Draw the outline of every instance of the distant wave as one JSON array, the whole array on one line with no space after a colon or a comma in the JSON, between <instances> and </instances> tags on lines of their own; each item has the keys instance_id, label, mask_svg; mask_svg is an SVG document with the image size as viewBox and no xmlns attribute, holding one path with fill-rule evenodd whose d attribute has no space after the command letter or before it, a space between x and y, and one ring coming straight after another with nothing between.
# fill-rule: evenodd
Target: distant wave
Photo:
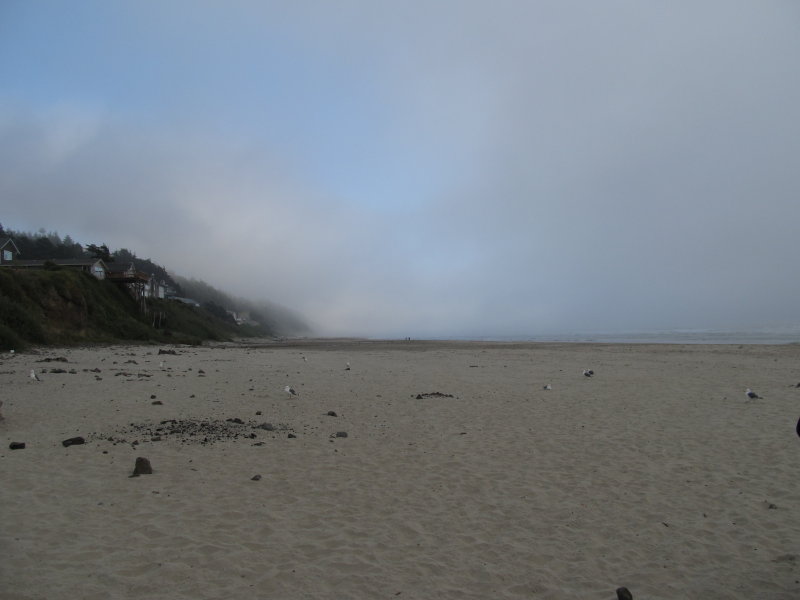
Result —
<instances>
[{"instance_id":1,"label":"distant wave","mask_svg":"<svg viewBox=\"0 0 800 600\"><path fill-rule=\"evenodd\" d=\"M610 343L673 344L760 344L764 345L800 343L800 328L754 330L751 331L713 330L696 330L682 329L657 331L558 333L508 336L496 336L490 335L450 337L446 339L481 341L534 342ZM439 338L422 337L417 339L445 339Z\"/></svg>"}]
</instances>

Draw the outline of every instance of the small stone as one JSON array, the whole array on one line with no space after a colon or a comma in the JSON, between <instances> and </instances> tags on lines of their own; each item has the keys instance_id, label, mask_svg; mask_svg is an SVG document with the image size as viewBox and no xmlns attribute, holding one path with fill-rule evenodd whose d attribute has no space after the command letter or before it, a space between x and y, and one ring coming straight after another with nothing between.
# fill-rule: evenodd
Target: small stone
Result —
<instances>
[{"instance_id":1,"label":"small stone","mask_svg":"<svg viewBox=\"0 0 800 600\"><path fill-rule=\"evenodd\" d=\"M150 399L155 399L158 397L155 394L151 394Z\"/></svg>"},{"instance_id":2,"label":"small stone","mask_svg":"<svg viewBox=\"0 0 800 600\"><path fill-rule=\"evenodd\" d=\"M262 476L260 474L256 474L250 479L253 481L257 481L261 480Z\"/></svg>"},{"instance_id":3,"label":"small stone","mask_svg":"<svg viewBox=\"0 0 800 600\"><path fill-rule=\"evenodd\" d=\"M287 437L290 439L296 438L297 436L295 434L291 433L289 433Z\"/></svg>"},{"instance_id":4,"label":"small stone","mask_svg":"<svg viewBox=\"0 0 800 600\"><path fill-rule=\"evenodd\" d=\"M344 431L338 431L340 432L336 432L335 437L340 438L346 438L348 437L348 433Z\"/></svg>"},{"instance_id":5,"label":"small stone","mask_svg":"<svg viewBox=\"0 0 800 600\"><path fill-rule=\"evenodd\" d=\"M229 418L225 420L228 422L239 424L244 424L244 423L241 419L237 418Z\"/></svg>"},{"instance_id":6,"label":"small stone","mask_svg":"<svg viewBox=\"0 0 800 600\"><path fill-rule=\"evenodd\" d=\"M130 477L136 477L143 474L152 474L153 472L150 462L147 458L138 457L135 462L135 467L133 473Z\"/></svg>"},{"instance_id":7,"label":"small stone","mask_svg":"<svg viewBox=\"0 0 800 600\"><path fill-rule=\"evenodd\" d=\"M262 411L256 411L255 415L259 416L262 415Z\"/></svg>"},{"instance_id":8,"label":"small stone","mask_svg":"<svg viewBox=\"0 0 800 600\"><path fill-rule=\"evenodd\" d=\"M62 446L67 447L73 445L80 445L85 443L85 438L79 436L71 438L62 441Z\"/></svg>"},{"instance_id":9,"label":"small stone","mask_svg":"<svg viewBox=\"0 0 800 600\"><path fill-rule=\"evenodd\" d=\"M150 441L153 442L158 442L162 440L161 436L153 436Z\"/></svg>"},{"instance_id":10,"label":"small stone","mask_svg":"<svg viewBox=\"0 0 800 600\"><path fill-rule=\"evenodd\" d=\"M151 403L153 405L163 405L163 402L159 400L156 400Z\"/></svg>"},{"instance_id":11,"label":"small stone","mask_svg":"<svg viewBox=\"0 0 800 600\"><path fill-rule=\"evenodd\" d=\"M328 411L327 414L327 416L337 417L337 413L334 411Z\"/></svg>"},{"instance_id":12,"label":"small stone","mask_svg":"<svg viewBox=\"0 0 800 600\"><path fill-rule=\"evenodd\" d=\"M10 449L13 450L21 449L25 449L26 445L24 442L11 442L9 446Z\"/></svg>"},{"instance_id":13,"label":"small stone","mask_svg":"<svg viewBox=\"0 0 800 600\"><path fill-rule=\"evenodd\" d=\"M632 593L625 587L621 587L616 589L617 600L632 600Z\"/></svg>"},{"instance_id":14,"label":"small stone","mask_svg":"<svg viewBox=\"0 0 800 600\"><path fill-rule=\"evenodd\" d=\"M266 422L256 426L255 428L262 429L268 431L274 431L274 426L270 423L266 423Z\"/></svg>"}]
</instances>

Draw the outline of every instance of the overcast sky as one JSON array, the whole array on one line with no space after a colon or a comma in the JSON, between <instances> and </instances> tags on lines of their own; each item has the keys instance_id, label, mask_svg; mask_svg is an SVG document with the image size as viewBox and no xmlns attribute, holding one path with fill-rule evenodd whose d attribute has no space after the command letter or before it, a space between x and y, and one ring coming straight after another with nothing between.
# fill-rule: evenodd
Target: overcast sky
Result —
<instances>
[{"instance_id":1,"label":"overcast sky","mask_svg":"<svg viewBox=\"0 0 800 600\"><path fill-rule=\"evenodd\" d=\"M17 230L55 230L83 242L127 248L186 277L200 278L235 295L269 299L300 311L323 335L414 336L490 336L677 328L747 328L800 322L800 2L786 1L411 0L95 1L3 0L0 4L0 224Z\"/></svg>"}]
</instances>

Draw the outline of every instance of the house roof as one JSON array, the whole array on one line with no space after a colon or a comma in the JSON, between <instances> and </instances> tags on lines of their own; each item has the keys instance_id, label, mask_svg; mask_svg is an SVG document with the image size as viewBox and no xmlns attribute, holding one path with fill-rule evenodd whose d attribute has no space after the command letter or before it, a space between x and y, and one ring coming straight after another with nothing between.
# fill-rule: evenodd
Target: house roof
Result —
<instances>
[{"instance_id":1,"label":"house roof","mask_svg":"<svg viewBox=\"0 0 800 600\"><path fill-rule=\"evenodd\" d=\"M104 270L108 270L104 262L100 259L37 259L35 260L15 260L5 264L4 266L19 267L33 267L42 266L48 263L50 263L61 266L93 266L99 263L103 266Z\"/></svg>"},{"instance_id":2,"label":"house roof","mask_svg":"<svg viewBox=\"0 0 800 600\"><path fill-rule=\"evenodd\" d=\"M0 237L0 250L4 248L9 244L13 245L13 246L17 253L21 253L12 238L8 237Z\"/></svg>"}]
</instances>

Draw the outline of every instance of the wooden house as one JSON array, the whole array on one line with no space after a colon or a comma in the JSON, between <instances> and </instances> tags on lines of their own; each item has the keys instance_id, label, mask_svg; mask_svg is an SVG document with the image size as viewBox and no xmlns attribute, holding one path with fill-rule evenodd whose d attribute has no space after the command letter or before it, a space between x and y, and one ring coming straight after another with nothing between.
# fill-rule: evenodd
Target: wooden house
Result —
<instances>
[{"instance_id":1,"label":"wooden house","mask_svg":"<svg viewBox=\"0 0 800 600\"><path fill-rule=\"evenodd\" d=\"M43 269L51 265L82 270L90 274L98 279L105 279L107 274L108 270L103 260L95 258L93 259L62 259L32 260L14 260L0 263L0 267L4 267L16 269Z\"/></svg>"},{"instance_id":2,"label":"wooden house","mask_svg":"<svg viewBox=\"0 0 800 600\"><path fill-rule=\"evenodd\" d=\"M5 264L10 263L18 258L20 252L12 238L8 237L0 237L0 264Z\"/></svg>"}]
</instances>

